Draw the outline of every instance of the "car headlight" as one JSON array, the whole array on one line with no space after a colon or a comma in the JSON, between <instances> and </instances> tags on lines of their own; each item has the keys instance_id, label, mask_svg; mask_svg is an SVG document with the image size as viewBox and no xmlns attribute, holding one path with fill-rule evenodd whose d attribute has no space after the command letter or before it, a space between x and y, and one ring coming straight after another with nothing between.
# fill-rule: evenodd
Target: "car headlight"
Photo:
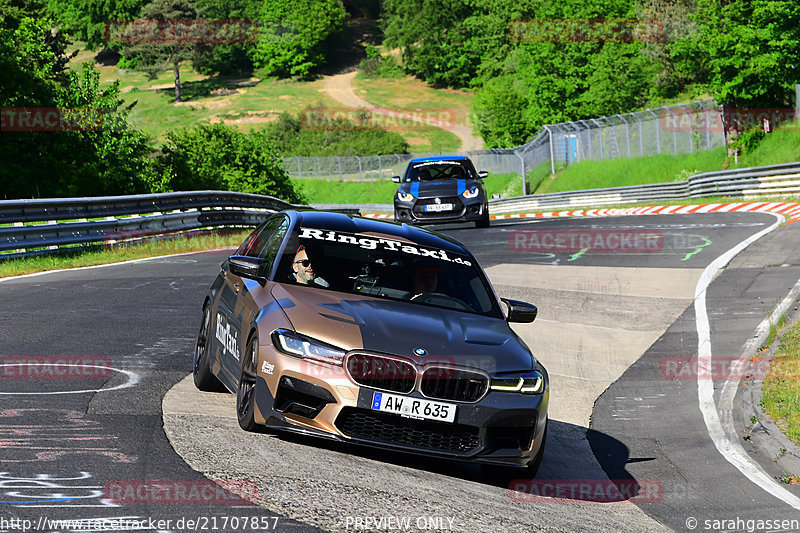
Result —
<instances>
[{"instance_id":1,"label":"car headlight","mask_svg":"<svg viewBox=\"0 0 800 533\"><path fill-rule=\"evenodd\" d=\"M408 202L413 200L414 196L408 193L401 192L397 192L397 196L400 201Z\"/></svg>"},{"instance_id":2,"label":"car headlight","mask_svg":"<svg viewBox=\"0 0 800 533\"><path fill-rule=\"evenodd\" d=\"M490 390L505 392L517 392L525 394L538 394L543 392L545 383L543 375L537 371L527 373L510 375L494 376L491 379Z\"/></svg>"},{"instance_id":3,"label":"car headlight","mask_svg":"<svg viewBox=\"0 0 800 533\"><path fill-rule=\"evenodd\" d=\"M341 365L346 351L323 343L314 339L299 334L293 331L284 329L277 329L272 334L272 340L275 347L280 351L286 354L301 358L337 365Z\"/></svg>"},{"instance_id":4,"label":"car headlight","mask_svg":"<svg viewBox=\"0 0 800 533\"><path fill-rule=\"evenodd\" d=\"M473 187L473 188L465 190L462 194L465 198L469 199L478 196L479 192L479 188L477 187Z\"/></svg>"}]
</instances>

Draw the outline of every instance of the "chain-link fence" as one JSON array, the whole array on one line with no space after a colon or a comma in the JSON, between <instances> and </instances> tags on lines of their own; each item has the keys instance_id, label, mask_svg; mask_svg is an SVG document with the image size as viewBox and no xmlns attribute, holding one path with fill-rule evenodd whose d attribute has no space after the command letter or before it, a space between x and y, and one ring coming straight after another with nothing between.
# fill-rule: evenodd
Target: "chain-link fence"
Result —
<instances>
[{"instance_id":1,"label":"chain-link fence","mask_svg":"<svg viewBox=\"0 0 800 533\"><path fill-rule=\"evenodd\" d=\"M557 166L583 160L603 160L661 154L684 154L708 150L725 144L720 108L712 99L646 110L638 112L543 126L547 133L550 152L551 172Z\"/></svg>"},{"instance_id":2,"label":"chain-link fence","mask_svg":"<svg viewBox=\"0 0 800 533\"><path fill-rule=\"evenodd\" d=\"M326 180L370 182L389 178L400 175L404 172L409 161L417 157L437 155L446 155L443 153L417 153L413 154L397 154L377 156L343 156L321 157L282 157L284 167L291 176L304 179L322 179ZM503 152L496 153L490 150L468 152L447 152L447 155L460 154L470 156L477 168L496 174L514 173L521 174L522 168L522 158Z\"/></svg>"},{"instance_id":3,"label":"chain-link fence","mask_svg":"<svg viewBox=\"0 0 800 533\"><path fill-rule=\"evenodd\" d=\"M546 164L552 174L558 168L583 160L600 160L635 157L660 154L683 154L707 150L726 145L721 110L713 99L591 119L545 125L532 140L525 144L514 148L449 153L470 156L478 170L485 170L493 174L513 173L524 176L537 167ZM283 157L284 166L291 176L304 179L323 179L341 181L376 181L402 174L408 161L416 157L441 154L400 154L373 156Z\"/></svg>"}]
</instances>

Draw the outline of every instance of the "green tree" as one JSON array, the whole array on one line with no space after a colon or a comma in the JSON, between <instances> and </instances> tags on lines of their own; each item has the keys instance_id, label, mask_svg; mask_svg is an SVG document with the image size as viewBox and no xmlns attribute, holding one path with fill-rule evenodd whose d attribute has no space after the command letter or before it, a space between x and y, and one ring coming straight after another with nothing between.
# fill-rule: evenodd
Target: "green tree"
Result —
<instances>
[{"instance_id":1,"label":"green tree","mask_svg":"<svg viewBox=\"0 0 800 533\"><path fill-rule=\"evenodd\" d=\"M253 28L252 33L247 35L234 34L234 38L228 41L202 44L198 48L197 54L193 59L193 65L195 69L202 73L208 74L217 73L225 75L246 74L252 73L253 65L252 58L255 51L255 38L257 34L257 19L263 0L195 0L194 5L197 10L198 18L209 20L222 20L234 24L238 24L245 28L249 26Z\"/></svg>"},{"instance_id":2,"label":"green tree","mask_svg":"<svg viewBox=\"0 0 800 533\"><path fill-rule=\"evenodd\" d=\"M185 31L197 17L196 11L189 0L154 0L142 9L141 20L132 22L134 28L148 24L148 21L164 21L164 32L148 34L153 36L145 42L140 42L126 46L123 51L124 55L138 58L137 68L147 74L149 78L155 79L160 72L169 69L173 70L175 102L181 102L180 62L193 59L200 43L189 31Z\"/></svg>"},{"instance_id":3,"label":"green tree","mask_svg":"<svg viewBox=\"0 0 800 533\"><path fill-rule=\"evenodd\" d=\"M489 146L508 146L525 141L544 124L555 123L627 112L645 104L650 94L656 72L651 62L642 55L643 43L622 32L623 26L616 21L631 19L634 5L628 0L619 0L601 5L589 4L575 0L567 0L558 4L539 2L530 4L528 13L508 9L506 17L518 21L510 27L513 38L508 52L502 60L493 56L483 68L486 72L497 72L501 81L491 80L477 89L472 111L477 131Z\"/></svg>"},{"instance_id":4,"label":"green tree","mask_svg":"<svg viewBox=\"0 0 800 533\"><path fill-rule=\"evenodd\" d=\"M675 43L672 53L677 57L684 73L699 69L708 73L708 86L720 104L740 108L779 107L791 105L794 84L800 82L800 4L792 0L698 0L698 10L692 17L697 27L697 32Z\"/></svg>"},{"instance_id":5,"label":"green tree","mask_svg":"<svg viewBox=\"0 0 800 533\"><path fill-rule=\"evenodd\" d=\"M307 76L312 70L325 62L325 41L342 30L347 14L341 0L283 0L281 1L264 1L260 12L258 39L254 55L254 63L264 75L284 77L289 76Z\"/></svg>"},{"instance_id":6,"label":"green tree","mask_svg":"<svg viewBox=\"0 0 800 533\"><path fill-rule=\"evenodd\" d=\"M525 142L528 138L532 129L528 124L524 115L524 110L528 108L529 103L525 94L527 91L524 85L509 75L489 79L476 96L471 109L472 120L475 130L483 139L487 147L502 148L517 146Z\"/></svg>"},{"instance_id":7,"label":"green tree","mask_svg":"<svg viewBox=\"0 0 800 533\"><path fill-rule=\"evenodd\" d=\"M387 46L401 47L403 63L406 69L434 86L445 87L466 87L471 85L472 78L476 75L479 64L479 54L470 38L471 34L465 22L473 12L468 0L385 0L383 4L384 11L382 18Z\"/></svg>"},{"instance_id":8,"label":"green tree","mask_svg":"<svg viewBox=\"0 0 800 533\"><path fill-rule=\"evenodd\" d=\"M651 91L658 97L672 98L690 89L692 85L706 80L706 71L697 63L690 69L681 69L673 52L676 41L696 34L696 25L690 18L697 10L697 0L641 0L636 8L637 17L652 30L645 36L642 55L650 61L655 72L654 86Z\"/></svg>"},{"instance_id":9,"label":"green tree","mask_svg":"<svg viewBox=\"0 0 800 533\"><path fill-rule=\"evenodd\" d=\"M0 154L8 154L0 168L0 182L4 183L3 196L8 198L79 196L144 193L156 189L160 180L153 171L150 159L151 148L144 134L128 128L117 84L101 91L99 84L99 74L89 64L76 72L67 72L64 50L67 43L59 33L52 31L52 21L40 14L36 19L28 17L6 19L0 15L0 69L3 73L0 89L0 108L4 108L6 126L13 126L13 113L44 113L57 112L67 126L57 126L55 131L37 131L35 126L0 133Z\"/></svg>"},{"instance_id":10,"label":"green tree","mask_svg":"<svg viewBox=\"0 0 800 533\"><path fill-rule=\"evenodd\" d=\"M158 159L158 165L163 174L171 174L170 188L174 190L225 190L274 196L289 202L296 203L303 201L302 195L294 189L289 177L264 134L260 132L242 133L220 124L199 126L192 129L172 132Z\"/></svg>"},{"instance_id":11,"label":"green tree","mask_svg":"<svg viewBox=\"0 0 800 533\"><path fill-rule=\"evenodd\" d=\"M46 0L49 14L61 24L61 29L77 40L84 41L88 49L93 50L109 46L115 49L118 45L108 40L111 28L118 22L136 18L148 0Z\"/></svg>"}]
</instances>

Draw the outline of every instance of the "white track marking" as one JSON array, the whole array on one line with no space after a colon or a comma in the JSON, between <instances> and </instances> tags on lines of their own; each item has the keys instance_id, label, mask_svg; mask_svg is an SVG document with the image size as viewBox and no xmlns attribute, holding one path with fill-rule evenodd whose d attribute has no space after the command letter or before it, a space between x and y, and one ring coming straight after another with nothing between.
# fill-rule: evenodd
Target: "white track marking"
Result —
<instances>
[{"instance_id":1,"label":"white track marking","mask_svg":"<svg viewBox=\"0 0 800 533\"><path fill-rule=\"evenodd\" d=\"M0 283L10 280L33 277L56 273L78 271L82 270L112 267L120 265L125 265L134 263L150 261L167 258L196 254L227 250L230 249L224 248L225 249L207 250L181 253L175 254L163 255L146 258L142 258L119 262L110 263L80 267L63 269L50 270L21 275L4 277L0 278Z\"/></svg>"},{"instance_id":2,"label":"white track marking","mask_svg":"<svg viewBox=\"0 0 800 533\"><path fill-rule=\"evenodd\" d=\"M773 496L800 510L800 499L780 485L758 465L749 459L746 452L740 444L730 439L723 428L714 398L714 381L709 379L700 379L698 374L698 388L699 406L710 437L721 455L751 481ZM706 291L714 277L737 254L752 243L778 227L783 220L781 216L775 215L778 220L771 226L751 236L726 252L706 267L697 284L695 294L696 325L698 337L698 367L711 369L712 357L710 328L706 305Z\"/></svg>"},{"instance_id":3,"label":"white track marking","mask_svg":"<svg viewBox=\"0 0 800 533\"><path fill-rule=\"evenodd\" d=\"M98 365L82 365L83 367L92 368L105 369L125 374L129 380L117 386L107 388L95 389L72 390L66 391L26 392L8 392L0 391L0 396L40 395L50 395L71 394L92 393L112 391L132 387L139 383L141 376L137 373L129 370L119 369ZM8 363L6 364L0 364L0 367L15 366L21 366L28 363ZM53 366L59 366L58 362Z\"/></svg>"}]
</instances>

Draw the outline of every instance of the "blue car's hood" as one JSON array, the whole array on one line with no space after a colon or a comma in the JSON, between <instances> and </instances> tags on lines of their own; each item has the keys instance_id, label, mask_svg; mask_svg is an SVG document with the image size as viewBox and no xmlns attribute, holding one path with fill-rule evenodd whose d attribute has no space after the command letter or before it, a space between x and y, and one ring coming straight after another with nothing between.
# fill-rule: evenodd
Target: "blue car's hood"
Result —
<instances>
[{"instance_id":1,"label":"blue car's hood","mask_svg":"<svg viewBox=\"0 0 800 533\"><path fill-rule=\"evenodd\" d=\"M426 181L416 181L408 183L403 183L398 187L398 191L410 194L416 198L428 198L435 197L456 196L461 195L464 191L480 186L479 180L465 179L442 179L444 180Z\"/></svg>"}]
</instances>

